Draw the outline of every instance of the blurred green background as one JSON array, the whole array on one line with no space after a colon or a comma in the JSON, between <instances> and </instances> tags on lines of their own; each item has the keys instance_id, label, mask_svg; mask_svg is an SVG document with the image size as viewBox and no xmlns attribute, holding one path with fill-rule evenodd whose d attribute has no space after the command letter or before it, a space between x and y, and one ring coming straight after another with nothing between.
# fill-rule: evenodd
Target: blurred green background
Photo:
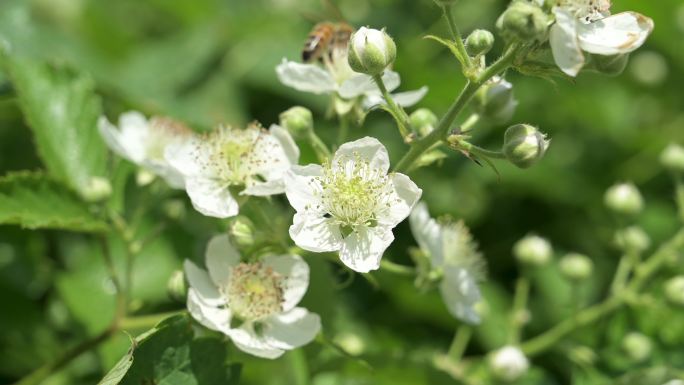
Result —
<instances>
[{"instance_id":1,"label":"blurred green background","mask_svg":"<svg viewBox=\"0 0 684 385\"><path fill-rule=\"evenodd\" d=\"M575 82L559 79L554 83L513 73L508 75L520 104L513 121L537 125L552 138L552 146L542 163L525 171L500 163L500 176L454 153L438 167L423 169L413 175L433 213L466 220L488 261L489 275L485 290L490 302L490 316L479 331L467 354L481 355L505 342L505 318L517 269L510 252L513 242L531 231L552 239L557 255L572 250L593 257L597 272L581 294L587 303L602 297L620 255L611 244L616 222L602 205L603 191L616 181L633 181L641 188L648 204L639 221L658 245L678 228L671 179L658 163L658 155L668 142L684 143L684 6L680 0L615 0L614 11L633 10L654 18L656 29L644 47L633 54L625 73L615 78L583 73ZM306 36L314 23L338 17L320 0L0 0L0 43L19 53L92 76L110 119L128 109L172 116L205 131L220 122L240 126L257 119L266 126L277 121L279 113L297 103L313 109L319 135L332 141L336 136L336 123L325 119L327 99L291 90L278 82L274 68L284 57L297 61ZM311 257L312 285L304 304L322 315L326 335L370 364L374 369L318 343L273 362L251 358L231 349L231 360L243 362L242 384L456 384L435 365L435 354L447 350L457 322L448 315L437 292L418 293L409 279L377 273L380 289L357 276L349 286L339 287L348 275L325 261ZM93 335L107 325L113 313L113 291L95 244L87 237L56 231L33 232L13 226L0 226L0 383L11 383L87 335ZM659 308L626 310L575 336L600 356L593 367L583 368L569 364L567 345L535 360L535 371L520 384L603 384L630 372L661 366L684 368L684 314ZM448 35L437 7L429 0L336 0L345 20L356 26L386 27L399 46L395 68L402 76L402 91L428 85L431 91L419 105L442 114L465 82L453 57L440 46L421 37L427 34ZM188 211L184 220L174 223L138 256L134 279L136 312L143 313L182 308L167 297L165 283L184 258L200 259L206 240L217 230L216 223L197 215L180 193L175 195ZM0 172L43 168L10 84L0 71ZM534 336L568 314L570 290L550 267L538 277L532 296L532 321L524 335ZM97 382L128 348L127 336L121 335L104 344L96 353L83 355L46 384L91 384ZM503 0L461 0L456 9L456 19L465 34L475 28L494 29L495 20L508 3ZM362 128L353 128L349 137L376 136L386 144L395 163L406 149L387 115L373 111ZM623 335L635 329L651 337L656 347L650 359L639 364L629 363L619 348ZM400 225L385 257L400 263L411 263L406 250L414 245L407 224ZM481 125L475 142L491 149L500 146L505 127ZM152 227L164 210L160 206L142 220L143 226ZM141 195L129 179L127 202ZM287 223L278 223L269 230L280 229L274 236L286 236ZM287 210L284 198L275 198L273 210ZM304 145L303 163L314 161L313 153ZM299 377L308 371L311 382ZM680 265L669 273L684 272Z\"/></svg>"}]
</instances>

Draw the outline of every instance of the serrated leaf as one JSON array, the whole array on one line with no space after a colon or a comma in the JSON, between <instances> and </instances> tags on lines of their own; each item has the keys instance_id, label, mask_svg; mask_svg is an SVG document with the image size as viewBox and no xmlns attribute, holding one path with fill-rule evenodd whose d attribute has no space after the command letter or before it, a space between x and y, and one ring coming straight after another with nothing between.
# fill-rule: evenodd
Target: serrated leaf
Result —
<instances>
[{"instance_id":1,"label":"serrated leaf","mask_svg":"<svg viewBox=\"0 0 684 385\"><path fill-rule=\"evenodd\" d=\"M190 319L185 315L179 315L168 318L151 330L136 338L131 349L98 385L110 385L125 384L129 385L152 384L197 385L224 385L237 384L239 373L239 365L226 363L226 344L215 338L195 338ZM121 372L124 368L128 371L123 376ZM130 361L132 364L125 368L126 363Z\"/></svg>"},{"instance_id":2,"label":"serrated leaf","mask_svg":"<svg viewBox=\"0 0 684 385\"><path fill-rule=\"evenodd\" d=\"M27 121L33 132L38 152L50 174L84 196L88 195L93 178L105 176L106 156L106 149L97 129L97 120L101 113L101 102L94 92L94 83L89 77L71 73L64 69L53 68L44 63L2 52L0 58L4 68L18 95L19 103Z\"/></svg>"},{"instance_id":3,"label":"serrated leaf","mask_svg":"<svg viewBox=\"0 0 684 385\"><path fill-rule=\"evenodd\" d=\"M106 230L107 225L93 216L84 202L80 201L76 195L60 184L41 173L19 172L0 178L0 224L15 224L30 229L45 228L60 229L87 232L97 232Z\"/></svg>"}]
</instances>

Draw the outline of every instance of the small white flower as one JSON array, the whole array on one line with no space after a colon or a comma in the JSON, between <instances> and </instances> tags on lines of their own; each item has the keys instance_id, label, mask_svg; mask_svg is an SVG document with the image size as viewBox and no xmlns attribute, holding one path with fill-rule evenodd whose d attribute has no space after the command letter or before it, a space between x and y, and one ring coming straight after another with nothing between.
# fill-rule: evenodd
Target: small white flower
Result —
<instances>
[{"instance_id":1,"label":"small white flower","mask_svg":"<svg viewBox=\"0 0 684 385\"><path fill-rule=\"evenodd\" d=\"M343 144L335 153L332 161L325 165L294 166L285 176L286 195L290 203L297 211L289 231L291 237L298 246L306 250L317 252L339 251L341 261L353 270L363 273L378 269L382 255L394 239L392 229L407 217L423 192L405 174L389 173L389 158L386 148L375 138L366 137L355 141Z\"/></svg>"},{"instance_id":2,"label":"small white flower","mask_svg":"<svg viewBox=\"0 0 684 385\"><path fill-rule=\"evenodd\" d=\"M208 271L202 270L191 261L185 260L184 268L189 284L187 304L190 314L201 324L210 329L224 333L243 351L260 357L274 359L280 356L286 351L302 346L312 341L321 328L319 316L301 307L296 307L306 292L309 282L309 266L297 255L266 256L260 262L246 263L240 262L240 256L230 242L228 235L220 235L212 238L207 247L205 262Z\"/></svg>"},{"instance_id":3,"label":"small white flower","mask_svg":"<svg viewBox=\"0 0 684 385\"><path fill-rule=\"evenodd\" d=\"M529 368L529 364L528 360L522 351L518 347L509 345L501 348L489 355L489 364L494 374L499 378L506 381L514 381L526 373Z\"/></svg>"},{"instance_id":4,"label":"small white flower","mask_svg":"<svg viewBox=\"0 0 684 385\"><path fill-rule=\"evenodd\" d=\"M477 284L484 276L484 262L478 252L467 229L462 222L441 224L434 219L430 217L427 205L422 201L414 208L409 218L412 232L421 249L430 257L431 264L433 269L442 269L443 277L439 287L444 301L449 311L454 317L471 324L478 324L482 321L475 308L482 298L479 288Z\"/></svg>"},{"instance_id":5,"label":"small white flower","mask_svg":"<svg viewBox=\"0 0 684 385\"><path fill-rule=\"evenodd\" d=\"M118 127L114 126L103 116L99 117L98 128L107 145L116 153L126 159L165 179L172 188L184 188L184 183L182 175L169 165L164 156L165 150L168 146L191 140L194 136L191 130L182 124L168 118L154 117L148 120L143 114L135 111L123 113L119 118Z\"/></svg>"},{"instance_id":6,"label":"small white flower","mask_svg":"<svg viewBox=\"0 0 684 385\"><path fill-rule=\"evenodd\" d=\"M239 207L230 189L243 188L240 195L265 196L284 193L283 175L292 165L298 162L299 150L289 133L278 125L272 125L268 131L255 123L244 129L221 127L203 137L169 146L166 152L166 160L184 176L186 190L196 210L205 215L220 218L238 215Z\"/></svg>"},{"instance_id":7,"label":"small white flower","mask_svg":"<svg viewBox=\"0 0 684 385\"><path fill-rule=\"evenodd\" d=\"M550 43L555 61L561 70L571 76L576 76L585 64L584 52L601 55L611 55L624 54L634 51L642 45L654 28L654 24L651 19L635 12L624 12L611 16L609 11L611 4L609 0L557 0L557 5L553 9L556 20L550 31Z\"/></svg>"}]
</instances>

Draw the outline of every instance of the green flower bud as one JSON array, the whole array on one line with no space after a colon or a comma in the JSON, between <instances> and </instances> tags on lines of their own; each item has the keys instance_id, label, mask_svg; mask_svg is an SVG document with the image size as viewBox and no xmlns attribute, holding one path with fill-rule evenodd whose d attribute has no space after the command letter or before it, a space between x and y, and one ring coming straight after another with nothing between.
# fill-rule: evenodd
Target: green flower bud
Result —
<instances>
[{"instance_id":1,"label":"green flower bud","mask_svg":"<svg viewBox=\"0 0 684 385\"><path fill-rule=\"evenodd\" d=\"M289 131L294 137L304 137L310 133L313 129L313 121L312 112L307 108L299 106L295 106L281 113L279 117L281 126Z\"/></svg>"},{"instance_id":2,"label":"green flower bud","mask_svg":"<svg viewBox=\"0 0 684 385\"><path fill-rule=\"evenodd\" d=\"M559 265L561 273L570 280L579 281L586 279L592 274L593 268L593 262L587 256L577 253L569 253L560 259Z\"/></svg>"},{"instance_id":3,"label":"green flower bud","mask_svg":"<svg viewBox=\"0 0 684 385\"><path fill-rule=\"evenodd\" d=\"M665 283L664 289L666 297L672 304L684 307L684 276L680 275L670 279Z\"/></svg>"},{"instance_id":4,"label":"green flower bud","mask_svg":"<svg viewBox=\"0 0 684 385\"><path fill-rule=\"evenodd\" d=\"M430 110L426 108L421 108L410 114L409 118L411 126L419 133L421 137L427 136L431 132L432 132L437 124L438 120L437 116Z\"/></svg>"},{"instance_id":5,"label":"green flower bud","mask_svg":"<svg viewBox=\"0 0 684 385\"><path fill-rule=\"evenodd\" d=\"M497 76L478 90L473 101L473 107L479 115L495 123L503 123L507 122L512 118L518 103L514 97L512 84L508 82L504 79Z\"/></svg>"},{"instance_id":6,"label":"green flower bud","mask_svg":"<svg viewBox=\"0 0 684 385\"><path fill-rule=\"evenodd\" d=\"M617 231L615 235L615 244L621 249L627 251L632 251L640 253L646 250L650 247L650 237L646 234L644 230L637 226L633 226Z\"/></svg>"},{"instance_id":7,"label":"green flower bud","mask_svg":"<svg viewBox=\"0 0 684 385\"><path fill-rule=\"evenodd\" d=\"M232 241L237 245L241 247L250 247L254 245L255 238L254 234L255 232L253 223L247 217L243 216L238 216L232 220L229 226L228 231Z\"/></svg>"},{"instance_id":8,"label":"green flower bud","mask_svg":"<svg viewBox=\"0 0 684 385\"><path fill-rule=\"evenodd\" d=\"M540 132L537 128L526 124L518 124L508 128L505 133L504 138L503 153L510 162L520 168L529 168L540 160L544 155L549 145L550 141L546 140L546 136Z\"/></svg>"},{"instance_id":9,"label":"green flower bud","mask_svg":"<svg viewBox=\"0 0 684 385\"><path fill-rule=\"evenodd\" d=\"M185 202L180 199L171 199L164 203L163 210L167 217L174 220L179 220L183 218L186 213L186 209Z\"/></svg>"},{"instance_id":10,"label":"green flower bud","mask_svg":"<svg viewBox=\"0 0 684 385\"><path fill-rule=\"evenodd\" d=\"M183 271L179 270L175 270L171 275L167 283L167 293L172 300L179 302L184 302L187 295L187 285L184 276Z\"/></svg>"},{"instance_id":11,"label":"green flower bud","mask_svg":"<svg viewBox=\"0 0 684 385\"><path fill-rule=\"evenodd\" d=\"M519 262L527 265L536 266L544 266L550 261L553 253L552 247L549 241L536 235L528 235L516 242L513 248L513 253Z\"/></svg>"},{"instance_id":12,"label":"green flower bud","mask_svg":"<svg viewBox=\"0 0 684 385\"><path fill-rule=\"evenodd\" d=\"M88 184L82 192L82 195L85 200L89 202L99 202L106 199L111 195L112 191L112 187L109 181L102 177L92 177L88 180Z\"/></svg>"},{"instance_id":13,"label":"green flower bud","mask_svg":"<svg viewBox=\"0 0 684 385\"><path fill-rule=\"evenodd\" d=\"M350 67L356 72L362 73L373 76L381 74L385 69L393 63L396 57L396 45L389 35L383 30L370 29L365 27L360 27L350 38L348 59Z\"/></svg>"},{"instance_id":14,"label":"green flower bud","mask_svg":"<svg viewBox=\"0 0 684 385\"><path fill-rule=\"evenodd\" d=\"M477 29L472 32L466 39L465 44L467 52L471 56L476 56L485 54L489 52L493 46L495 39L493 34L489 31L481 29Z\"/></svg>"},{"instance_id":15,"label":"green flower bud","mask_svg":"<svg viewBox=\"0 0 684 385\"><path fill-rule=\"evenodd\" d=\"M660 161L663 166L671 171L680 173L684 172L684 147L674 143L670 143L660 155Z\"/></svg>"},{"instance_id":16,"label":"green flower bud","mask_svg":"<svg viewBox=\"0 0 684 385\"><path fill-rule=\"evenodd\" d=\"M501 31L503 35L509 38L524 41L543 41L546 37L552 19L538 5L525 1L514 1L500 17L497 22L497 26Z\"/></svg>"},{"instance_id":17,"label":"green flower bud","mask_svg":"<svg viewBox=\"0 0 684 385\"><path fill-rule=\"evenodd\" d=\"M642 362L650 357L652 350L652 342L648 337L640 333L635 332L631 332L624 337L622 343L622 349L633 362Z\"/></svg>"},{"instance_id":18,"label":"green flower bud","mask_svg":"<svg viewBox=\"0 0 684 385\"><path fill-rule=\"evenodd\" d=\"M611 56L601 55L590 55L591 60L587 68L608 76L617 76L623 73L629 61L629 54L620 54Z\"/></svg>"},{"instance_id":19,"label":"green flower bud","mask_svg":"<svg viewBox=\"0 0 684 385\"><path fill-rule=\"evenodd\" d=\"M631 183L621 183L613 186L608 189L605 194L604 199L606 206L613 211L620 214L632 215L637 214L643 209L643 199L639 191L635 185Z\"/></svg>"}]
</instances>

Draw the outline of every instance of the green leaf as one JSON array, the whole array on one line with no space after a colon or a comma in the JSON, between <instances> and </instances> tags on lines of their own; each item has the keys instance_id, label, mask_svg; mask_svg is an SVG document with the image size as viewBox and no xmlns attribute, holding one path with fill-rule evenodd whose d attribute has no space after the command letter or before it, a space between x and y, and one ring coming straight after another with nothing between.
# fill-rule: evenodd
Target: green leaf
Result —
<instances>
[{"instance_id":1,"label":"green leaf","mask_svg":"<svg viewBox=\"0 0 684 385\"><path fill-rule=\"evenodd\" d=\"M47 228L89 232L105 231L107 225L93 216L88 210L87 205L79 200L77 196L60 184L41 173L27 172L16 172L0 178L0 224L16 224L28 229Z\"/></svg>"},{"instance_id":2,"label":"green leaf","mask_svg":"<svg viewBox=\"0 0 684 385\"><path fill-rule=\"evenodd\" d=\"M239 365L226 363L226 347L225 343L215 338L194 338L194 333L190 319L185 314L168 318L151 330L136 338L131 349L105 377L99 384L106 385L126 384L130 385L151 384L198 385L224 385L237 384L240 370Z\"/></svg>"},{"instance_id":3,"label":"green leaf","mask_svg":"<svg viewBox=\"0 0 684 385\"><path fill-rule=\"evenodd\" d=\"M94 92L94 83L89 77L71 73L64 69L57 69L40 62L2 52L0 59L18 95L19 104L34 135L38 152L45 166L53 176L84 196L89 196L94 178L105 176L106 156L106 149L97 129L97 120L101 113L101 102Z\"/></svg>"}]
</instances>

